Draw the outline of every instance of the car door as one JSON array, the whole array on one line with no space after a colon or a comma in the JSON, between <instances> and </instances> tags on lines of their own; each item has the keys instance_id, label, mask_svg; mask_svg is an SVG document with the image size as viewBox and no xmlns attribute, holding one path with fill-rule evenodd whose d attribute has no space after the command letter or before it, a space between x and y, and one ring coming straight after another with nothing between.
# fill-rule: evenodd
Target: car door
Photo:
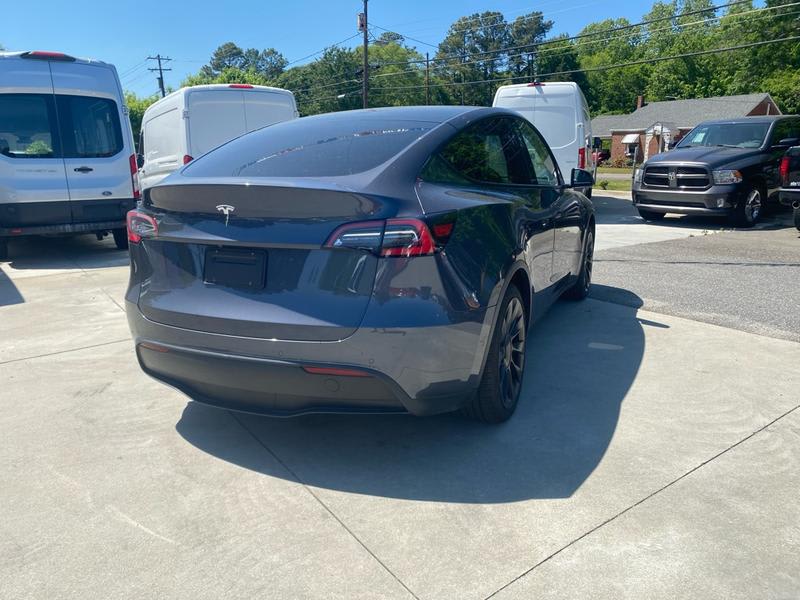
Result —
<instances>
[{"instance_id":1,"label":"car door","mask_svg":"<svg viewBox=\"0 0 800 600\"><path fill-rule=\"evenodd\" d=\"M33 226L69 224L71 216L66 178L58 134L54 100L52 93L0 93L0 229Z\"/></svg>"},{"instance_id":2,"label":"car door","mask_svg":"<svg viewBox=\"0 0 800 600\"><path fill-rule=\"evenodd\" d=\"M77 223L120 220L134 204L131 171L132 148L126 153L122 127L127 117L117 99L117 85L113 70L107 67L65 62L52 64L53 86L55 93L73 221Z\"/></svg>"},{"instance_id":3,"label":"car door","mask_svg":"<svg viewBox=\"0 0 800 600\"><path fill-rule=\"evenodd\" d=\"M576 274L580 268L582 246L581 231L581 208L579 196L571 192L561 194L560 187L561 181L557 165L545 141L535 128L526 121L518 120L517 125L528 152L537 181L548 187L552 196L550 203L552 212L551 223L554 233L553 261L550 282L555 283L572 274Z\"/></svg>"}]
</instances>

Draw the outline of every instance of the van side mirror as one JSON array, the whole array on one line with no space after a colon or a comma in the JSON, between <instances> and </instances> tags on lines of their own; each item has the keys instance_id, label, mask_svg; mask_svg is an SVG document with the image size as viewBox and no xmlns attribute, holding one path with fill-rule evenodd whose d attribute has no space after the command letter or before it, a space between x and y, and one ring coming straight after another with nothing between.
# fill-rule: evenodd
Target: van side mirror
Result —
<instances>
[{"instance_id":1,"label":"van side mirror","mask_svg":"<svg viewBox=\"0 0 800 600\"><path fill-rule=\"evenodd\" d=\"M144 164L144 156L141 154L136 154L136 160L137 166L139 169L143 168Z\"/></svg>"},{"instance_id":2,"label":"van side mirror","mask_svg":"<svg viewBox=\"0 0 800 600\"><path fill-rule=\"evenodd\" d=\"M594 137L593 140L592 144L592 148L596 150L602 148L602 139L599 137Z\"/></svg>"},{"instance_id":3,"label":"van side mirror","mask_svg":"<svg viewBox=\"0 0 800 600\"><path fill-rule=\"evenodd\" d=\"M594 178L591 172L583 169L573 168L571 172L571 180L570 187L591 187L594 183Z\"/></svg>"}]
</instances>

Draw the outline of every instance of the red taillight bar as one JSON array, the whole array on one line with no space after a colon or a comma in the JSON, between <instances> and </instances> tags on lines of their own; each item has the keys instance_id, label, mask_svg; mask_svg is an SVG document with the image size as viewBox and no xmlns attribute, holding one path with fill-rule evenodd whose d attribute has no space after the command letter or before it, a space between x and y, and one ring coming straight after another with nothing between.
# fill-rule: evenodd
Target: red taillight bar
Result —
<instances>
[{"instance_id":1,"label":"red taillight bar","mask_svg":"<svg viewBox=\"0 0 800 600\"><path fill-rule=\"evenodd\" d=\"M46 60L69 61L71 62L77 60L73 57L63 53L46 51L28 51L30 52L25 52L20 56L23 58L28 58Z\"/></svg>"},{"instance_id":2,"label":"red taillight bar","mask_svg":"<svg viewBox=\"0 0 800 600\"><path fill-rule=\"evenodd\" d=\"M334 376L353 377L370 377L369 373L355 369L326 367L302 366L302 369L308 373L313 374Z\"/></svg>"},{"instance_id":3,"label":"red taillight bar","mask_svg":"<svg viewBox=\"0 0 800 600\"><path fill-rule=\"evenodd\" d=\"M579 148L578 151L578 168L583 169L585 168L586 164L586 149L584 148Z\"/></svg>"},{"instance_id":4,"label":"red taillight bar","mask_svg":"<svg viewBox=\"0 0 800 600\"><path fill-rule=\"evenodd\" d=\"M183 156L183 164L185 165L192 161L193 159L193 157L192 156L187 154Z\"/></svg>"},{"instance_id":5,"label":"red taillight bar","mask_svg":"<svg viewBox=\"0 0 800 600\"><path fill-rule=\"evenodd\" d=\"M229 88L242 89L252 89L254 86L250 84L229 84Z\"/></svg>"},{"instance_id":6,"label":"red taillight bar","mask_svg":"<svg viewBox=\"0 0 800 600\"><path fill-rule=\"evenodd\" d=\"M129 158L130 171L131 177L132 188L133 198L136 199L140 198L140 192L138 176L138 167L136 155L132 154Z\"/></svg>"},{"instance_id":7,"label":"red taillight bar","mask_svg":"<svg viewBox=\"0 0 800 600\"><path fill-rule=\"evenodd\" d=\"M784 156L781 160L779 170L780 178L781 182L784 186L788 184L790 156Z\"/></svg>"}]
</instances>

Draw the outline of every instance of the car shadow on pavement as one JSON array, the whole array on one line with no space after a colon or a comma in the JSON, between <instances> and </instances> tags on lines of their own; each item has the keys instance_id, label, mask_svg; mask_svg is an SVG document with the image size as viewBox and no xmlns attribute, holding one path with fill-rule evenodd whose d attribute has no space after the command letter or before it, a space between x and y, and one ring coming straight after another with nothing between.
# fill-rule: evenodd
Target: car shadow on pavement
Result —
<instances>
[{"instance_id":1,"label":"car shadow on pavement","mask_svg":"<svg viewBox=\"0 0 800 600\"><path fill-rule=\"evenodd\" d=\"M24 303L26 301L13 282L3 270L3 266L0 266L0 307Z\"/></svg>"},{"instance_id":2,"label":"car shadow on pavement","mask_svg":"<svg viewBox=\"0 0 800 600\"><path fill-rule=\"evenodd\" d=\"M274 477L297 480L314 487L389 498L462 503L501 503L537 498L565 498L571 496L598 466L615 432L622 402L636 377L644 351L643 325L661 325L637 319L638 296L618 289L617 296L626 296L626 305L590 300L580 303L559 302L531 329L522 396L516 414L509 422L498 426L478 424L458 415L418 418L407 416L312 415L288 420L225 412L190 401L175 429L192 445L223 460ZM225 420L233 418L259 443L230 445L221 434Z\"/></svg>"},{"instance_id":3,"label":"car shadow on pavement","mask_svg":"<svg viewBox=\"0 0 800 600\"><path fill-rule=\"evenodd\" d=\"M128 265L129 261L128 250L118 250L110 236L99 242L93 235L55 237L34 236L12 240L9 244L9 267L15 270L51 270L94 269Z\"/></svg>"}]
</instances>

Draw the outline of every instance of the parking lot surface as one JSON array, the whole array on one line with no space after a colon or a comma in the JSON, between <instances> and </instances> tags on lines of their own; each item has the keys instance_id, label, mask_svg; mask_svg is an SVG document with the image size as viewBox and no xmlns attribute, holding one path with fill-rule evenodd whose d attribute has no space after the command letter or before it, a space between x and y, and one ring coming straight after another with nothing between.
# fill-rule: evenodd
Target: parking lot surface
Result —
<instances>
[{"instance_id":1,"label":"parking lot surface","mask_svg":"<svg viewBox=\"0 0 800 600\"><path fill-rule=\"evenodd\" d=\"M32 240L12 247L11 261L0 265L0 502L0 597L7 598L518 598L788 598L800 595L800 380L796 282L800 280L800 239L780 214L756 231L729 231L724 224L677 217L652 226L641 222L623 198L598 194L598 246L593 297L582 303L559 302L532 330L522 399L514 419L499 427L480 425L451 414L437 417L313 416L284 420L236 414L199 405L139 372L121 305L127 277L127 255L90 238Z\"/></svg>"}]
</instances>

